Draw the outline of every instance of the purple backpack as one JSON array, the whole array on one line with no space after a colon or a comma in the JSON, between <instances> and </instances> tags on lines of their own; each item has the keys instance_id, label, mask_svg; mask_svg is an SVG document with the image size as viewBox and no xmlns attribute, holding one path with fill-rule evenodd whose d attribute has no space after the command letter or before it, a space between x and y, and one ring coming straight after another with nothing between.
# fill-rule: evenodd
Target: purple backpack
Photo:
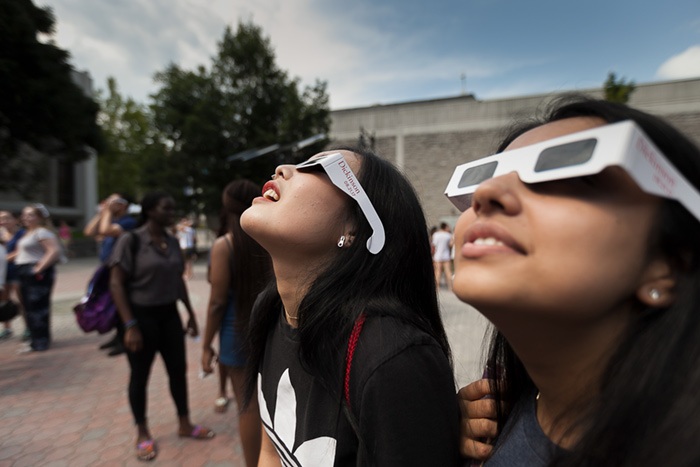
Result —
<instances>
[{"instance_id":1,"label":"purple backpack","mask_svg":"<svg viewBox=\"0 0 700 467\"><path fill-rule=\"evenodd\" d=\"M87 293L73 309L75 313L78 324L82 330L86 332L97 331L101 334L107 333L115 327L117 320L117 310L110 293L109 289L110 269L106 266L102 265L96 271L89 284Z\"/></svg>"}]
</instances>

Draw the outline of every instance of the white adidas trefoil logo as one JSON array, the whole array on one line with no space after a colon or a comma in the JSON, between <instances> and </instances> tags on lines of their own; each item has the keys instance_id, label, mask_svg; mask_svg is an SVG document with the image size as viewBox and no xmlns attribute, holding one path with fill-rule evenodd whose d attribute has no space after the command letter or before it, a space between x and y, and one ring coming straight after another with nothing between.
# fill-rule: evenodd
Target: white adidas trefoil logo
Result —
<instances>
[{"instance_id":1,"label":"white adidas trefoil logo","mask_svg":"<svg viewBox=\"0 0 700 467\"><path fill-rule=\"evenodd\" d=\"M274 423L272 422L262 389L262 376L258 374L258 394L261 419L268 435L275 445L283 466L288 467L332 467L334 462L337 440L331 437L321 437L303 442L296 450L292 451L295 444L295 432L297 419L296 412L297 407L296 394L291 382L288 368L282 375L278 384Z\"/></svg>"}]
</instances>

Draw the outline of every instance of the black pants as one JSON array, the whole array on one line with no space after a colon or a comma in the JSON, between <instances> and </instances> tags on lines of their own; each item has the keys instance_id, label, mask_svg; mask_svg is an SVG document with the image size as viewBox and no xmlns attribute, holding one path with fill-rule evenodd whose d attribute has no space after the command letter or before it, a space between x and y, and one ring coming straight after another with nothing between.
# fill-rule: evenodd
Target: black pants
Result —
<instances>
[{"instance_id":1,"label":"black pants","mask_svg":"<svg viewBox=\"0 0 700 467\"><path fill-rule=\"evenodd\" d=\"M143 339L143 348L138 352L134 353L127 351L131 372L129 387L129 400L136 424L146 423L146 388L156 351L161 353L169 377L170 391L176 405L178 416L187 416L188 412L185 341L182 323L175 303L161 306L145 307L132 305L132 312L137 320Z\"/></svg>"},{"instance_id":2,"label":"black pants","mask_svg":"<svg viewBox=\"0 0 700 467\"><path fill-rule=\"evenodd\" d=\"M124 323L118 318L115 325L116 333L115 339L118 344L116 345L123 345L124 341L125 331L124 327Z\"/></svg>"},{"instance_id":3,"label":"black pants","mask_svg":"<svg viewBox=\"0 0 700 467\"><path fill-rule=\"evenodd\" d=\"M30 333L32 349L39 351L47 350L51 342L50 325L51 294L55 276L55 270L53 266L47 269L40 275L34 274L32 270L36 264L17 265L17 271L20 283L20 292L25 310L25 319Z\"/></svg>"}]
</instances>

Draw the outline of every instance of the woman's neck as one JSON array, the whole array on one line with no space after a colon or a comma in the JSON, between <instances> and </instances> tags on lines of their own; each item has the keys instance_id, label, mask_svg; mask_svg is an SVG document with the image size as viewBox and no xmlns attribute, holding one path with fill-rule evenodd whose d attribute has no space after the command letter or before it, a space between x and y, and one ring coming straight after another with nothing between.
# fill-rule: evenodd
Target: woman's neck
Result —
<instances>
[{"instance_id":1,"label":"woman's neck","mask_svg":"<svg viewBox=\"0 0 700 467\"><path fill-rule=\"evenodd\" d=\"M147 223L147 230L152 238L164 238L166 235L165 227L150 220Z\"/></svg>"},{"instance_id":2,"label":"woman's neck","mask_svg":"<svg viewBox=\"0 0 700 467\"><path fill-rule=\"evenodd\" d=\"M314 278L309 276L308 271L313 269L300 268L298 263L289 263L282 261L273 259L273 268L276 280L277 287L284 309L288 323L293 327L297 327L298 323L298 314L299 306Z\"/></svg>"},{"instance_id":3,"label":"woman's neck","mask_svg":"<svg viewBox=\"0 0 700 467\"><path fill-rule=\"evenodd\" d=\"M628 323L627 314L617 314L618 318L606 318L594 323L574 323L565 327L561 322L545 323L539 320L529 325L520 324L509 333L504 333L538 390L537 419L545 434L555 443L566 449L575 444L581 435L577 422L585 415L591 401L599 392L601 376L617 346Z\"/></svg>"}]
</instances>

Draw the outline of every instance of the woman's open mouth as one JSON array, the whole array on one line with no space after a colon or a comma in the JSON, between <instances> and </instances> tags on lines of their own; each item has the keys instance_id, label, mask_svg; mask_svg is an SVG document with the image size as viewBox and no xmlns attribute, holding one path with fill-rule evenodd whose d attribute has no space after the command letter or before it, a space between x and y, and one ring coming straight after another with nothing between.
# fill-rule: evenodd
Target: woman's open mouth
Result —
<instances>
[{"instance_id":1,"label":"woman's open mouth","mask_svg":"<svg viewBox=\"0 0 700 467\"><path fill-rule=\"evenodd\" d=\"M263 198L275 202L279 200L280 198L279 194L278 189L274 181L268 181L263 187L262 194Z\"/></svg>"}]
</instances>

